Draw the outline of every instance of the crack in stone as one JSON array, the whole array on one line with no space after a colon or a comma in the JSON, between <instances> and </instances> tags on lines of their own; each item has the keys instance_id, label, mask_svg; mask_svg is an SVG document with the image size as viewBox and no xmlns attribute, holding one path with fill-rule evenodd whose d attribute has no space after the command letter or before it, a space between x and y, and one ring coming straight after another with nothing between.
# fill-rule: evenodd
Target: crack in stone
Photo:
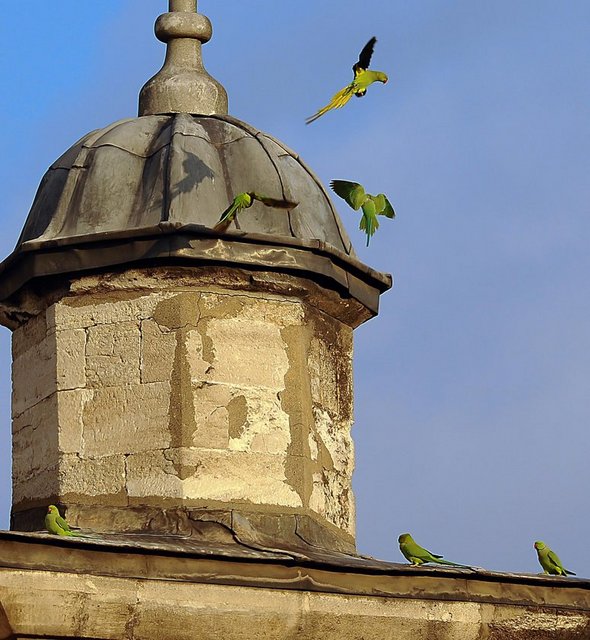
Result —
<instances>
[{"instance_id":1,"label":"crack in stone","mask_svg":"<svg viewBox=\"0 0 590 640\"><path fill-rule=\"evenodd\" d=\"M139 613L140 598L139 591L141 587L139 583L137 583L136 589L136 599L134 604L127 604L128 618L125 627L125 640L136 640L135 631L140 621L140 611Z\"/></svg>"}]
</instances>

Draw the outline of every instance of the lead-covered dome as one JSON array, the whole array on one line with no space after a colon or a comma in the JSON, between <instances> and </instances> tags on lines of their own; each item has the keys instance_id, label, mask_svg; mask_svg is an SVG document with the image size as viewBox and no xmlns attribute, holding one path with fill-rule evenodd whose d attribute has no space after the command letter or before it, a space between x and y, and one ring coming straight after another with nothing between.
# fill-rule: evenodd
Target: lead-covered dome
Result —
<instances>
[{"instance_id":1,"label":"lead-covered dome","mask_svg":"<svg viewBox=\"0 0 590 640\"><path fill-rule=\"evenodd\" d=\"M299 203L290 211L268 207L258 202L238 216L228 232L272 235L274 240L294 238L305 241L319 240L347 255L353 255L351 243L331 202L320 182L295 154L270 136L228 116L197 116L177 114L147 116L121 121L87 135L75 144L51 166L42 181L19 242L46 241L153 228L164 223L201 226L203 231L211 230L219 220L220 215L238 193L252 190L274 198Z\"/></svg>"},{"instance_id":2,"label":"lead-covered dome","mask_svg":"<svg viewBox=\"0 0 590 640\"><path fill-rule=\"evenodd\" d=\"M212 263L261 270L281 270L331 283L345 295L352 295L373 313L377 311L379 294L391 286L390 276L372 270L355 257L351 242L323 185L297 155L275 139L238 120L224 115L201 116L183 114L153 115L124 120L87 135L71 147L49 169L41 183L15 251L0 266L0 300L6 300L32 279L129 265L182 263L197 264ZM213 228L236 193L253 191L299 204L289 211L265 206L258 202L240 214L227 230L218 231Z\"/></svg>"}]
</instances>

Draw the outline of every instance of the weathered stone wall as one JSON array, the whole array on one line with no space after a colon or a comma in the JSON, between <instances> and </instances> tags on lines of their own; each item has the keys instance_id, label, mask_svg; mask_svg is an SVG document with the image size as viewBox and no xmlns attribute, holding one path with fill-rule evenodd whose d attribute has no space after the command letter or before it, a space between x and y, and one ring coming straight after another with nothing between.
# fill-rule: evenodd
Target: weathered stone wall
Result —
<instances>
[{"instance_id":1,"label":"weathered stone wall","mask_svg":"<svg viewBox=\"0 0 590 640\"><path fill-rule=\"evenodd\" d=\"M11 567L0 569L0 638L36 638L194 640L217 638L228 640L507 640L586 640L590 637L589 592L586 585L565 579L561 587L469 580L456 576L435 580L411 576L358 575L299 567L259 565L254 573L252 565L203 559L182 560L182 572L191 578L171 575L166 579L100 575L101 571L144 563L144 571L169 564L171 574L177 558L134 555L132 559L122 552L87 558L86 572L64 570L62 555L76 558L78 551L49 546L27 556L27 566L45 560L53 568ZM302 577L315 578L314 589L304 589ZM338 583L339 589L330 590L333 583Z\"/></svg>"},{"instance_id":2,"label":"weathered stone wall","mask_svg":"<svg viewBox=\"0 0 590 640\"><path fill-rule=\"evenodd\" d=\"M316 514L351 537L355 531L351 482L353 454L350 432L352 417L352 328L333 316L340 304L336 295L285 276L270 277L265 284L253 284L247 273L215 271L199 272L182 268L85 277L73 283L68 292L13 333L13 513L45 505L50 501L81 505L208 506L245 504L251 508Z\"/></svg>"}]
</instances>

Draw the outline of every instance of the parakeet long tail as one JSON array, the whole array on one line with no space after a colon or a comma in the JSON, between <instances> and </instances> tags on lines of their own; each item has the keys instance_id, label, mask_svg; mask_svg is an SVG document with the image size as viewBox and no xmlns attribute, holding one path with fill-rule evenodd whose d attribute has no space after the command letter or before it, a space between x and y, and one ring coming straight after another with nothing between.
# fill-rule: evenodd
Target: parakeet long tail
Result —
<instances>
[{"instance_id":1,"label":"parakeet long tail","mask_svg":"<svg viewBox=\"0 0 590 640\"><path fill-rule=\"evenodd\" d=\"M467 569L473 568L468 565L461 564L446 560L443 558L437 558L436 563L446 565L464 568L469 568Z\"/></svg>"},{"instance_id":2,"label":"parakeet long tail","mask_svg":"<svg viewBox=\"0 0 590 640\"><path fill-rule=\"evenodd\" d=\"M363 207L363 214L360 221L359 229L365 232L367 236L367 241L366 246L368 246L371 238L379 227L379 222L374 212L370 213L365 211L365 207Z\"/></svg>"},{"instance_id":3,"label":"parakeet long tail","mask_svg":"<svg viewBox=\"0 0 590 640\"><path fill-rule=\"evenodd\" d=\"M233 219L240 205L234 201L222 214L219 221L216 225L216 227L220 226L224 226L225 222L231 222Z\"/></svg>"},{"instance_id":4,"label":"parakeet long tail","mask_svg":"<svg viewBox=\"0 0 590 640\"><path fill-rule=\"evenodd\" d=\"M315 114L306 120L306 124L312 123L330 110L334 109L341 108L347 104L354 94L355 87L353 82L335 94L329 104L322 108Z\"/></svg>"}]
</instances>

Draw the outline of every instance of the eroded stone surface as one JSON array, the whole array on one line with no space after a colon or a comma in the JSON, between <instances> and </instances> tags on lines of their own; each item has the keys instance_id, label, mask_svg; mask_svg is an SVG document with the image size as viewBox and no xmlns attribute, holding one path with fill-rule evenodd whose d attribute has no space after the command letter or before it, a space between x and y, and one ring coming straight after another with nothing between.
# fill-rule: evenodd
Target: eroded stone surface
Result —
<instances>
[{"instance_id":1,"label":"eroded stone surface","mask_svg":"<svg viewBox=\"0 0 590 640\"><path fill-rule=\"evenodd\" d=\"M170 434L167 428L169 419L168 412L170 383L151 383L143 385L139 384L108 387L94 390L91 400L85 403L83 418L83 442L81 456L97 458L115 453L126 454L140 451L167 448L170 443Z\"/></svg>"},{"instance_id":2,"label":"eroded stone surface","mask_svg":"<svg viewBox=\"0 0 590 640\"><path fill-rule=\"evenodd\" d=\"M89 387L98 388L139 384L141 367L140 356L140 326L138 322L132 321L113 324L100 324L86 329L87 338L86 349L86 367L87 383Z\"/></svg>"},{"instance_id":3,"label":"eroded stone surface","mask_svg":"<svg viewBox=\"0 0 590 640\"><path fill-rule=\"evenodd\" d=\"M503 640L586 640L590 627L587 590L568 586L567 591L543 586L529 587L512 582L493 586L485 582L464 587L464 578L447 578L422 585L413 578L345 573L346 586L342 588L342 570L319 571L299 566L259 565L255 584L251 564L202 559L186 560L180 565L190 576L174 574L175 559L134 553L135 565L121 562L121 554L86 552L82 571L69 568L7 567L0 574L3 637L105 639L133 638L165 640L220 638L231 640L259 640L297 638L303 640ZM141 572L170 574L172 579L139 578L136 572L125 574L141 562ZM48 547L34 556L54 566L58 549ZM315 590L306 589L314 577ZM454 593L453 599L442 599L448 593ZM299 578L308 576L308 584ZM101 576L99 569L109 571ZM70 552L75 559L79 552Z\"/></svg>"},{"instance_id":4,"label":"eroded stone surface","mask_svg":"<svg viewBox=\"0 0 590 640\"><path fill-rule=\"evenodd\" d=\"M24 510L46 497L84 504L91 498L102 504L158 504L181 506L186 503L266 506L276 511L285 508L313 512L348 535L354 532L354 505L351 487L353 452L350 430L352 418L352 329L299 296L302 288L291 287L292 295L276 292L276 285L246 290L228 290L221 279L190 279L186 270L167 270L160 280L153 272L90 277L76 281L68 294L14 333L14 424L15 508ZM44 489L37 481L51 469L59 476Z\"/></svg>"}]
</instances>

